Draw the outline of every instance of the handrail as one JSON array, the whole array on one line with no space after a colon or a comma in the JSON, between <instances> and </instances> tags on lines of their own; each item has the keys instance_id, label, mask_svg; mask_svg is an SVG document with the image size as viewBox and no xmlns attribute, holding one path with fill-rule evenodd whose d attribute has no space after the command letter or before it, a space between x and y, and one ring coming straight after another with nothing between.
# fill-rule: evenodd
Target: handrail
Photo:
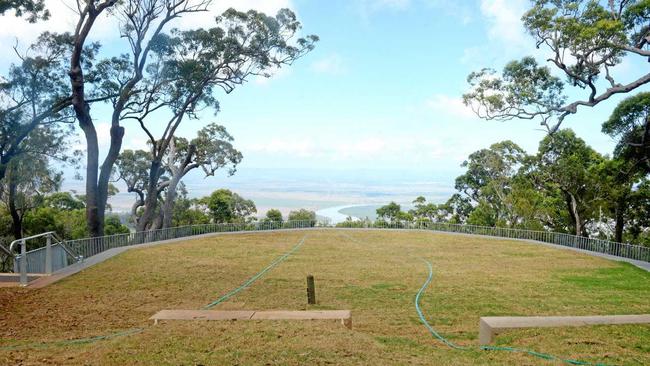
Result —
<instances>
[{"instance_id":1,"label":"handrail","mask_svg":"<svg viewBox=\"0 0 650 366\"><path fill-rule=\"evenodd\" d=\"M69 248L65 244L65 242L58 237L55 232L51 232L51 237L55 239L56 243L68 254L73 258L78 261L79 261L83 260L83 256L75 253Z\"/></svg>"},{"instance_id":2,"label":"handrail","mask_svg":"<svg viewBox=\"0 0 650 366\"><path fill-rule=\"evenodd\" d=\"M81 261L83 257L76 254L65 245L63 241L58 238L55 232L51 231L49 232L43 233L15 240L9 245L9 251L19 263L20 279L21 286L26 286L28 282L27 271L28 271L27 264L28 257L27 246L27 241L41 237L45 237L47 241L44 247L38 248L39 251L45 248L45 273L52 274L52 249L53 245L58 245L63 249L65 253L69 255L77 261ZM13 253L16 245L20 245L20 255L14 255ZM56 242L53 244L52 241ZM32 253L33 251L28 252Z\"/></svg>"},{"instance_id":3,"label":"handrail","mask_svg":"<svg viewBox=\"0 0 650 366\"><path fill-rule=\"evenodd\" d=\"M10 243L9 250L13 253L14 246L19 243L29 240L50 235L55 235L55 231L49 231L51 232L47 232L31 236L18 239L17 239Z\"/></svg>"},{"instance_id":4,"label":"handrail","mask_svg":"<svg viewBox=\"0 0 650 366\"><path fill-rule=\"evenodd\" d=\"M56 244L60 245L63 250L69 255L73 258L78 261L82 259L83 257L73 252L70 248L66 246L64 241L59 238L54 231L49 231L51 232L47 232L19 239L13 241L10 245L8 252L10 254L15 258L19 258L19 255L13 254L13 250L15 245L25 241L37 238L42 237L50 236L51 238L55 239ZM7 249L3 247L2 249Z\"/></svg>"}]
</instances>

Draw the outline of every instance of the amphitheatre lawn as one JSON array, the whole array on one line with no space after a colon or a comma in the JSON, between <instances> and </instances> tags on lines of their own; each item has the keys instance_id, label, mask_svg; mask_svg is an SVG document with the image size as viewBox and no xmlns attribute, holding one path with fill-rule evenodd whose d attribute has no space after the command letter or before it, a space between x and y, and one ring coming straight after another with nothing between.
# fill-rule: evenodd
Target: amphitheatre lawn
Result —
<instances>
[{"instance_id":1,"label":"amphitheatre lawn","mask_svg":"<svg viewBox=\"0 0 650 366\"><path fill-rule=\"evenodd\" d=\"M502 315L589 315L650 313L650 274L632 266L572 252L522 242L422 232L336 230L331 229L226 235L132 250L40 290L0 287L0 364L185 365L417 364L428 365L491 364L533 365L554 363L520 353L483 351L474 347L466 351L452 350L432 337L418 319L413 298L428 276L424 258L433 264L433 281L422 297L422 310L435 330L460 345L477 346L479 316ZM650 325L534 329L505 332L497 337L497 345L518 347L556 355L563 358L610 364L650 364ZM218 310L253 310L352 309L353 327L351 331L334 321L306 321L166 322L154 327L148 318L161 309L199 309L247 280L306 237L305 245L249 287L213 309ZM62 343L58 341L110 334L143 327L140 333L88 343ZM305 275L315 275L318 305L306 307Z\"/></svg>"}]
</instances>

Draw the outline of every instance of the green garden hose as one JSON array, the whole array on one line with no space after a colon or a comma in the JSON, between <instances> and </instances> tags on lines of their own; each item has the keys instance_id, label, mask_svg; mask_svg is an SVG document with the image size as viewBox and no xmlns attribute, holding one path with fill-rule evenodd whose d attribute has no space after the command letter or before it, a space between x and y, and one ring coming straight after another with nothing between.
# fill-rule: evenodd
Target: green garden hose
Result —
<instances>
[{"instance_id":1,"label":"green garden hose","mask_svg":"<svg viewBox=\"0 0 650 366\"><path fill-rule=\"evenodd\" d=\"M128 330L110 334L84 338L68 340L48 342L38 343L34 343L22 345L0 347L0 350L4 351L19 350L30 348L47 348L61 346L83 344L93 343L99 341L104 340L141 333L145 328L134 328Z\"/></svg>"},{"instance_id":2,"label":"green garden hose","mask_svg":"<svg viewBox=\"0 0 650 366\"><path fill-rule=\"evenodd\" d=\"M415 296L415 308L420 320L423 324L433 336L444 344L453 349L465 351L473 349L473 347L466 347L457 345L444 337L431 326L426 319L420 307L420 299L423 293L432 281L433 275L433 268L430 262L423 259L422 260L427 264L429 273L427 279ZM489 346L479 346L478 349L488 351L505 351L510 352L525 353L532 356L547 360L552 360L561 361L568 364L575 365L584 365L605 366L605 364L597 363L596 364L584 361L569 359L563 359L553 355L530 350L511 347Z\"/></svg>"},{"instance_id":3,"label":"green garden hose","mask_svg":"<svg viewBox=\"0 0 650 366\"><path fill-rule=\"evenodd\" d=\"M296 251L303 245L308 235L305 235L293 248L275 260L265 268L261 271L250 278L238 287L220 297L214 301L207 305L202 308L203 310L207 310L212 308L225 301L239 292L250 286L252 284L266 273L285 260Z\"/></svg>"},{"instance_id":4,"label":"green garden hose","mask_svg":"<svg viewBox=\"0 0 650 366\"><path fill-rule=\"evenodd\" d=\"M145 328L133 328L131 329L106 335L102 335L93 337L68 340L49 342L0 347L0 351L4 351L19 350L31 348L46 348L70 345L94 343L95 342L119 337L131 335L143 332ZM242 290L248 287L267 272L285 260L303 245L307 237L307 234L292 249L275 260L268 266L245 282L240 286L224 295L218 299L204 307L203 309L209 309L226 300Z\"/></svg>"}]
</instances>

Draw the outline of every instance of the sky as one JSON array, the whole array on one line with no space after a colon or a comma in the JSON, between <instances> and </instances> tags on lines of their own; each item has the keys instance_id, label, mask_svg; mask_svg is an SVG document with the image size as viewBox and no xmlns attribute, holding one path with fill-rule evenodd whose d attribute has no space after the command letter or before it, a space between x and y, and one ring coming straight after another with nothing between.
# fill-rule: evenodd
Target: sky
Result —
<instances>
[{"instance_id":1,"label":"sky","mask_svg":"<svg viewBox=\"0 0 650 366\"><path fill-rule=\"evenodd\" d=\"M532 154L545 133L536 122L516 120L501 122L479 120L461 101L462 94L467 91L466 77L470 72L485 67L500 69L508 61L532 54L543 62L544 55L524 31L520 19L529 5L528 0L470 0L456 1L434 0L215 0L211 12L180 20L175 26L183 27L210 26L216 14L231 6L244 10L254 8L271 14L286 6L295 11L303 25L301 35L316 34L321 38L314 50L290 67L281 69L271 79L255 78L229 94L217 94L221 107L219 114L205 113L199 121L186 121L179 134L191 138L200 127L212 121L224 125L235 138L235 145L245 156L239 169L242 179L218 177L228 184L254 179L254 172L273 171L279 180L306 176L295 172L309 171L309 179L316 181L325 179L333 185L347 173L377 181L411 177L413 181L431 180L452 191L454 178L462 172L460 165L470 153L509 138ZM22 50L43 29L61 31L73 29L74 15L70 9L71 1L47 0L53 16L51 21L32 26L11 16L0 20L0 71L16 60L11 48L17 43ZM600 126L621 98L613 98L593 109L584 109L566 119L563 126L572 129L600 153L611 153L615 141L600 132ZM91 36L104 44L103 54L114 55L127 50L125 41L114 37L116 26L110 19L102 19ZM126 122L125 148L145 148L146 138L136 125ZM106 148L110 110L98 106L93 113L101 140ZM617 71L622 81L635 77L636 61L625 61Z\"/></svg>"}]
</instances>

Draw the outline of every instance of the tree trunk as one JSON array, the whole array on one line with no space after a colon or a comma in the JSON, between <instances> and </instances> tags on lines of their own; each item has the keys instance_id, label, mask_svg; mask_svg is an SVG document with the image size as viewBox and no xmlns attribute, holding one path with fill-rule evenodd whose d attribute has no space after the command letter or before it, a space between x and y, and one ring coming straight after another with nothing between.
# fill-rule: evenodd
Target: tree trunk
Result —
<instances>
[{"instance_id":1,"label":"tree trunk","mask_svg":"<svg viewBox=\"0 0 650 366\"><path fill-rule=\"evenodd\" d=\"M619 243L623 243L623 235L625 222L624 217L625 217L626 205L627 203L625 198L621 198L616 202L615 215L615 241Z\"/></svg>"},{"instance_id":2,"label":"tree trunk","mask_svg":"<svg viewBox=\"0 0 650 366\"><path fill-rule=\"evenodd\" d=\"M144 199L144 195L141 191L137 190L139 191L134 191L138 194L138 198L136 201L132 206L131 211L131 219L135 227L137 228L138 224L137 210L145 204Z\"/></svg>"},{"instance_id":3,"label":"tree trunk","mask_svg":"<svg viewBox=\"0 0 650 366\"><path fill-rule=\"evenodd\" d=\"M575 233L576 236L584 236L584 229L582 220L579 212L577 200L576 200L574 195L570 193L566 193L567 198L567 202L568 208L573 225L574 223Z\"/></svg>"},{"instance_id":4,"label":"tree trunk","mask_svg":"<svg viewBox=\"0 0 650 366\"><path fill-rule=\"evenodd\" d=\"M157 160L153 160L150 167L149 181L148 181L145 200L144 210L143 214L138 221L137 231L144 231L148 229L154 218L156 208L158 204L158 183L161 173L161 161Z\"/></svg>"},{"instance_id":5,"label":"tree trunk","mask_svg":"<svg viewBox=\"0 0 650 366\"><path fill-rule=\"evenodd\" d=\"M150 226L149 230L157 230L162 228L163 224L163 212L164 211L160 210L154 219L151 225Z\"/></svg>"},{"instance_id":6,"label":"tree trunk","mask_svg":"<svg viewBox=\"0 0 650 366\"><path fill-rule=\"evenodd\" d=\"M7 168L7 164L5 163L0 163L0 183L5 177Z\"/></svg>"},{"instance_id":7,"label":"tree trunk","mask_svg":"<svg viewBox=\"0 0 650 366\"><path fill-rule=\"evenodd\" d=\"M87 152L86 177L86 219L89 232L92 237L103 236L103 223L99 211L99 189L98 185L99 157L99 152L97 134L94 126L90 120L89 122L79 123L86 138Z\"/></svg>"},{"instance_id":8,"label":"tree trunk","mask_svg":"<svg viewBox=\"0 0 650 366\"><path fill-rule=\"evenodd\" d=\"M16 205L16 201L17 185L14 179L13 180L10 173L8 179L9 197L8 195L9 203L9 209L12 220L12 231L15 239L20 239L23 237L22 226L22 218L18 211Z\"/></svg>"},{"instance_id":9,"label":"tree trunk","mask_svg":"<svg viewBox=\"0 0 650 366\"><path fill-rule=\"evenodd\" d=\"M77 24L70 61L70 68L68 72L71 88L71 102L79 125L85 135L87 150L86 183L86 218L89 232L92 237L103 236L103 220L105 204L102 206L100 191L98 184L99 154L97 135L90 113L90 107L85 98L85 86L84 75L82 67L85 42L98 16L106 9L113 6L118 1L106 1L98 5L93 1L85 2L84 8L80 10L80 17Z\"/></svg>"},{"instance_id":10,"label":"tree trunk","mask_svg":"<svg viewBox=\"0 0 650 366\"><path fill-rule=\"evenodd\" d=\"M113 167L119 156L121 149L124 133L125 132L124 128L118 125L113 125L110 132L111 136L111 142L109 151L101 167L98 184L98 218L103 224L107 205L109 184Z\"/></svg>"},{"instance_id":11,"label":"tree trunk","mask_svg":"<svg viewBox=\"0 0 650 366\"><path fill-rule=\"evenodd\" d=\"M163 221L162 228L168 228L172 226L173 222L173 211L175 200L177 196L177 188L182 176L179 174L173 176L171 181L169 185L165 196L165 200L162 211Z\"/></svg>"}]
</instances>

